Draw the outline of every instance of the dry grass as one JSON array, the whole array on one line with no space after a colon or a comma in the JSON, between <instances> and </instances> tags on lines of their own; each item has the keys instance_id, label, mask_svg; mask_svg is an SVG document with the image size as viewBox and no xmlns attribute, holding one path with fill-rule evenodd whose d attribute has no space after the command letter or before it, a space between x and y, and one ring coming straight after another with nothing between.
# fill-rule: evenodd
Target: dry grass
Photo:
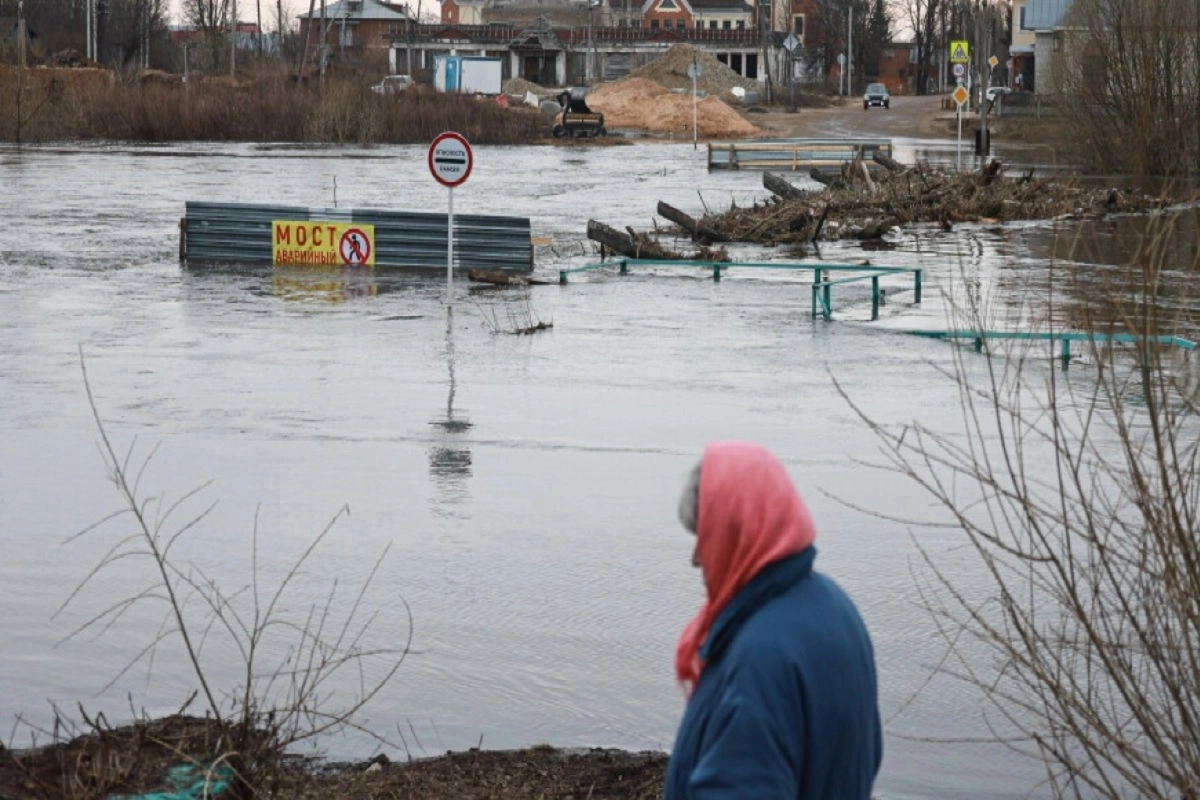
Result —
<instances>
[{"instance_id":1,"label":"dry grass","mask_svg":"<svg viewBox=\"0 0 1200 800\"><path fill-rule=\"evenodd\" d=\"M265 75L251 80L197 79L188 84L156 79L129 85L95 81L83 83L57 78L31 80L32 71L0 70L0 140L28 142L82 139L155 142L198 141L247 141L348 144L406 144L427 142L444 130L455 129L476 144L518 144L549 137L549 125L534 109L504 109L488 99L438 93L425 87L394 96L380 97L359 79L341 77L298 83L285 75ZM73 70L54 70L69 75Z\"/></svg>"}]
</instances>

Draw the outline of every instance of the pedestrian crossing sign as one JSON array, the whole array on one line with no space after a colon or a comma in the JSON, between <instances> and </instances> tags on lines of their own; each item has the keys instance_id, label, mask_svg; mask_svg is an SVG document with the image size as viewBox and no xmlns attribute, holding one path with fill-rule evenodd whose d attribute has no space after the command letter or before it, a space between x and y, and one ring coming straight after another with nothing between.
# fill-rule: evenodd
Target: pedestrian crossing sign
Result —
<instances>
[{"instance_id":1,"label":"pedestrian crossing sign","mask_svg":"<svg viewBox=\"0 0 1200 800\"><path fill-rule=\"evenodd\" d=\"M950 42L950 62L965 62L969 61L969 43L964 40L955 40Z\"/></svg>"}]
</instances>

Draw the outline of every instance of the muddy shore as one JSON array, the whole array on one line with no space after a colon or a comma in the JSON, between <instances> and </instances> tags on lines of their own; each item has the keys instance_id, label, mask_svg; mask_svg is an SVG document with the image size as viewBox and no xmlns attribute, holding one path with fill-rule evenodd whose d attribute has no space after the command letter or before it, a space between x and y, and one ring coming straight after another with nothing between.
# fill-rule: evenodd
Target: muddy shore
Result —
<instances>
[{"instance_id":1,"label":"muddy shore","mask_svg":"<svg viewBox=\"0 0 1200 800\"><path fill-rule=\"evenodd\" d=\"M404 798L408 800L467 800L561 798L604 800L648 800L661 796L668 755L660 752L632 752L604 749L561 749L548 746L492 751L476 749L433 757L409 757L396 762L381 754L362 762L334 762L283 755L264 740L245 747L230 747L237 730L197 718L172 716L114 729L95 719L91 732L32 750L9 750L0 745L0 800L70 800L99 797L184 797L243 798L253 796L284 796L303 800Z\"/></svg>"}]
</instances>

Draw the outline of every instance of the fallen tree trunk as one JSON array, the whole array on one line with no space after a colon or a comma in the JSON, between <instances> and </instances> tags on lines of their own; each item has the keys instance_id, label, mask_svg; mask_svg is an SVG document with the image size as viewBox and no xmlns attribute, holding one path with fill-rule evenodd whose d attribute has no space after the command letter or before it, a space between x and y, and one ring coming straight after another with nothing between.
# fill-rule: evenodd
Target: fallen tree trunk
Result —
<instances>
[{"instance_id":1,"label":"fallen tree trunk","mask_svg":"<svg viewBox=\"0 0 1200 800\"><path fill-rule=\"evenodd\" d=\"M678 260L684 257L661 246L645 233L624 233L596 220L587 220L587 237L608 249L629 258L668 259Z\"/></svg>"},{"instance_id":2,"label":"fallen tree trunk","mask_svg":"<svg viewBox=\"0 0 1200 800\"><path fill-rule=\"evenodd\" d=\"M903 172L906 168L901 164L885 154L882 151L876 150L873 155L873 161L879 164L892 172Z\"/></svg>"},{"instance_id":3,"label":"fallen tree trunk","mask_svg":"<svg viewBox=\"0 0 1200 800\"><path fill-rule=\"evenodd\" d=\"M558 282L536 279L527 275L500 270L469 269L467 274L469 281L499 286L519 286L556 284Z\"/></svg>"},{"instance_id":4,"label":"fallen tree trunk","mask_svg":"<svg viewBox=\"0 0 1200 800\"><path fill-rule=\"evenodd\" d=\"M710 244L714 242L722 242L728 240L724 236L710 227L702 224L684 212L660 200L657 206L657 213L688 231L694 241L698 241L705 244Z\"/></svg>"},{"instance_id":5,"label":"fallen tree trunk","mask_svg":"<svg viewBox=\"0 0 1200 800\"><path fill-rule=\"evenodd\" d=\"M829 175L814 167L809 169L809 175L812 179L825 186L831 186L838 178L835 176Z\"/></svg>"},{"instance_id":6,"label":"fallen tree trunk","mask_svg":"<svg viewBox=\"0 0 1200 800\"><path fill-rule=\"evenodd\" d=\"M496 285L524 285L529 282L523 276L517 275L499 270L470 269L468 272L468 280L475 282L486 283Z\"/></svg>"},{"instance_id":7,"label":"fallen tree trunk","mask_svg":"<svg viewBox=\"0 0 1200 800\"><path fill-rule=\"evenodd\" d=\"M803 193L789 182L778 176L770 172L764 172L763 179L763 186L774 194L785 200L797 199L801 197Z\"/></svg>"}]
</instances>

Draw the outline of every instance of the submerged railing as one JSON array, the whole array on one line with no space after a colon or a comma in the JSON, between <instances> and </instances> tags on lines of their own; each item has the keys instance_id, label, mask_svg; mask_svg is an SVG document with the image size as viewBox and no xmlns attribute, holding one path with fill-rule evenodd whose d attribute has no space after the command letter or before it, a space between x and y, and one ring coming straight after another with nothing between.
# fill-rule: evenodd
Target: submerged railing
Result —
<instances>
[{"instance_id":1,"label":"submerged railing","mask_svg":"<svg viewBox=\"0 0 1200 800\"><path fill-rule=\"evenodd\" d=\"M944 339L972 339L976 352L981 352L987 339L1039 341L1061 341L1060 357L1065 363L1070 361L1071 341L1081 341L1092 343L1154 344L1179 348L1190 351L1197 351L1197 343L1182 337L1166 335L1140 335L1124 333L1067 332L1063 331L1029 332L982 330L911 330L906 333L929 338Z\"/></svg>"},{"instance_id":2,"label":"submerged railing","mask_svg":"<svg viewBox=\"0 0 1200 800\"><path fill-rule=\"evenodd\" d=\"M633 259L612 259L559 271L559 284L566 284L570 274L616 267L620 274L626 274L630 266L658 266L711 269L713 280L720 281L723 272L734 269L807 270L813 273L811 288L811 316L816 317L819 311L826 320L832 319L832 287L839 285L869 280L871 284L871 321L879 319L879 308L884 296L879 284L879 278L900 274L913 273L914 304L921 303L923 268L815 263L773 262L724 262L695 260ZM852 273L847 277L829 279L829 273Z\"/></svg>"}]
</instances>

